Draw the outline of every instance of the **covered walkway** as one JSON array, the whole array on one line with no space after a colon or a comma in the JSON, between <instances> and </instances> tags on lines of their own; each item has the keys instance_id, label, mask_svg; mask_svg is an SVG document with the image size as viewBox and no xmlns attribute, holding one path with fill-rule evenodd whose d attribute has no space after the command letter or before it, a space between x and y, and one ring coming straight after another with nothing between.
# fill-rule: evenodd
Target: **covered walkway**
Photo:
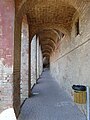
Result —
<instances>
[{"instance_id":1,"label":"covered walkway","mask_svg":"<svg viewBox=\"0 0 90 120\"><path fill-rule=\"evenodd\" d=\"M85 116L82 114L78 108L73 102L66 92L61 89L58 85L56 81L54 81L50 75L50 74L49 70L45 70L39 80L37 85L36 85L32 91L33 95L32 97L27 99L22 107L20 117L19 115L19 120L86 120Z\"/></svg>"}]
</instances>

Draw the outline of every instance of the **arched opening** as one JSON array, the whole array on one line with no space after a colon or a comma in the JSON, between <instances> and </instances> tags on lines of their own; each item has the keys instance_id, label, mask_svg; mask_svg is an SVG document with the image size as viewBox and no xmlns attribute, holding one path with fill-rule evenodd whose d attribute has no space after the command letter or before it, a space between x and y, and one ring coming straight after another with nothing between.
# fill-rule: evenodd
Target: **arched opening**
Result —
<instances>
[{"instance_id":1,"label":"arched opening","mask_svg":"<svg viewBox=\"0 0 90 120\"><path fill-rule=\"evenodd\" d=\"M50 67L50 61L48 57L43 57L43 68L46 69L46 68L49 69Z\"/></svg>"}]
</instances>

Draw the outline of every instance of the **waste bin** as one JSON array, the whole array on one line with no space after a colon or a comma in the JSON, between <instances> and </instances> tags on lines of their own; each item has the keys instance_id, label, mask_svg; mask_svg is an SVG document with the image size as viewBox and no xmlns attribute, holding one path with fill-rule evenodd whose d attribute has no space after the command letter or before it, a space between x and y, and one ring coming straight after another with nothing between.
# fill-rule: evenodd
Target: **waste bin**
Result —
<instances>
[{"instance_id":1,"label":"waste bin","mask_svg":"<svg viewBox=\"0 0 90 120\"><path fill-rule=\"evenodd\" d=\"M84 104L86 103L86 86L80 85L73 85L72 87L74 91L74 101L75 103Z\"/></svg>"}]
</instances>

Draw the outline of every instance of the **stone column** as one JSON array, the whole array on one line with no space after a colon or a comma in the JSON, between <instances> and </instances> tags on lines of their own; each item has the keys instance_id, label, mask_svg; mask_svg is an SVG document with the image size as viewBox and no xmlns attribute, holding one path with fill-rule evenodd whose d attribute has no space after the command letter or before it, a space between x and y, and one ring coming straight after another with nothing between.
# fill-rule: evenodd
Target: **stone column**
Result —
<instances>
[{"instance_id":1,"label":"stone column","mask_svg":"<svg viewBox=\"0 0 90 120\"><path fill-rule=\"evenodd\" d=\"M39 37L37 37L37 80L39 78L40 72L40 54L39 41Z\"/></svg>"},{"instance_id":2,"label":"stone column","mask_svg":"<svg viewBox=\"0 0 90 120\"><path fill-rule=\"evenodd\" d=\"M41 52L41 70L43 73L43 58L42 49Z\"/></svg>"},{"instance_id":3,"label":"stone column","mask_svg":"<svg viewBox=\"0 0 90 120\"><path fill-rule=\"evenodd\" d=\"M42 74L43 68L43 60L41 48L41 44L40 47L40 76Z\"/></svg>"},{"instance_id":4,"label":"stone column","mask_svg":"<svg viewBox=\"0 0 90 120\"><path fill-rule=\"evenodd\" d=\"M29 52L28 54L29 48L29 44L28 46L29 42L29 30L28 25L27 18L25 15L23 19L24 19L22 22L22 27L21 42L21 80L20 84L21 94L21 103L26 99L24 98L28 98L28 64Z\"/></svg>"},{"instance_id":5,"label":"stone column","mask_svg":"<svg viewBox=\"0 0 90 120\"><path fill-rule=\"evenodd\" d=\"M29 54L28 65L28 97L32 96L31 95L31 40L29 39ZM30 31L30 27L29 25L29 29ZM30 34L29 33L29 37L30 38Z\"/></svg>"},{"instance_id":6,"label":"stone column","mask_svg":"<svg viewBox=\"0 0 90 120\"><path fill-rule=\"evenodd\" d=\"M31 45L31 86L32 88L35 83L36 85L36 78L37 80L36 75L36 59L37 61L36 56L36 35L35 35L32 40Z\"/></svg>"}]
</instances>

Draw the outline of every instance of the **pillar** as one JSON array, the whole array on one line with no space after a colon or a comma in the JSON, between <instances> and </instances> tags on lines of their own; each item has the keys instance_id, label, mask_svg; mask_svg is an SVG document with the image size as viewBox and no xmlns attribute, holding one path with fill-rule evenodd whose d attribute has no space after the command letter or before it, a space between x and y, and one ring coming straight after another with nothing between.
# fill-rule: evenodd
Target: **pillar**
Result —
<instances>
[{"instance_id":1,"label":"pillar","mask_svg":"<svg viewBox=\"0 0 90 120\"><path fill-rule=\"evenodd\" d=\"M43 68L43 59L42 55L41 44L40 47L40 76L42 74Z\"/></svg>"},{"instance_id":2,"label":"pillar","mask_svg":"<svg viewBox=\"0 0 90 120\"><path fill-rule=\"evenodd\" d=\"M24 98L28 98L28 65L29 53L28 55L29 47L29 31L27 19L27 16L24 16L23 19L22 24L21 39L21 79L20 83L21 97L21 103L26 99Z\"/></svg>"},{"instance_id":3,"label":"pillar","mask_svg":"<svg viewBox=\"0 0 90 120\"><path fill-rule=\"evenodd\" d=\"M29 27L29 49L28 53L29 53L28 66L28 97L32 96L31 95L31 46L30 33L30 24Z\"/></svg>"},{"instance_id":4,"label":"pillar","mask_svg":"<svg viewBox=\"0 0 90 120\"><path fill-rule=\"evenodd\" d=\"M20 108L20 73L21 59L21 21L20 20L16 18L15 23L15 27L14 42L14 61L13 76L13 85L14 89L13 92L13 104L16 115L18 117L19 112Z\"/></svg>"},{"instance_id":5,"label":"pillar","mask_svg":"<svg viewBox=\"0 0 90 120\"><path fill-rule=\"evenodd\" d=\"M31 45L31 86L32 88L35 83L36 85L36 78L37 80L36 75L37 75L36 70L36 66L37 68L36 63L37 59L36 56L37 58L36 54L37 56L36 52L37 48L36 50L36 35L35 35L32 40Z\"/></svg>"},{"instance_id":6,"label":"pillar","mask_svg":"<svg viewBox=\"0 0 90 120\"><path fill-rule=\"evenodd\" d=\"M37 37L37 80L39 78L40 72L40 54L39 41L39 37Z\"/></svg>"}]
</instances>

